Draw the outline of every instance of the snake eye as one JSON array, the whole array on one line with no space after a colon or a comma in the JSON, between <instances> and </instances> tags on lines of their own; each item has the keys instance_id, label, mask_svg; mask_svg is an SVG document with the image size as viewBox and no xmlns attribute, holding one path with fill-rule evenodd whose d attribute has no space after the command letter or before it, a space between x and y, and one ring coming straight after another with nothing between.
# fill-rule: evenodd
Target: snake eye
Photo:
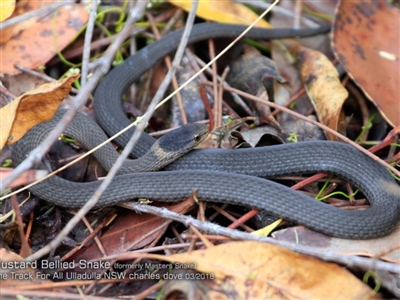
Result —
<instances>
[{"instance_id":1,"label":"snake eye","mask_svg":"<svg viewBox=\"0 0 400 300\"><path fill-rule=\"evenodd\" d=\"M196 134L196 136L195 134L193 139L196 143L197 142L201 140L201 135L200 134Z\"/></svg>"}]
</instances>

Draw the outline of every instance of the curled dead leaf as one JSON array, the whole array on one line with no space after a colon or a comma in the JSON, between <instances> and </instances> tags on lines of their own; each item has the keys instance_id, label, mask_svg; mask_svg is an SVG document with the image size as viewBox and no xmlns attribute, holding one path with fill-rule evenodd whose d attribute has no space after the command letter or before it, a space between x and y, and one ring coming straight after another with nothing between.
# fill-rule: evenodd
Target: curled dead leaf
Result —
<instances>
[{"instance_id":1,"label":"curled dead leaf","mask_svg":"<svg viewBox=\"0 0 400 300\"><path fill-rule=\"evenodd\" d=\"M45 84L16 98L12 102L0 109L0 118L3 122L0 122L0 149L6 144L12 144L16 142L29 130L37 124L50 120L54 115L58 108L61 102L70 92L72 83L79 78L79 75L75 75L57 81Z\"/></svg>"},{"instance_id":2,"label":"curled dead leaf","mask_svg":"<svg viewBox=\"0 0 400 300\"><path fill-rule=\"evenodd\" d=\"M274 61L265 56L261 55L257 50L249 47L245 47L246 53L232 63L226 81L233 87L256 96L266 101L274 101L274 83L277 82L283 85L288 85L285 79L279 74ZM250 101L250 105L256 113L258 118L256 124L270 124L282 132L284 131L271 113L270 107L263 103Z\"/></svg>"},{"instance_id":3,"label":"curled dead leaf","mask_svg":"<svg viewBox=\"0 0 400 300\"><path fill-rule=\"evenodd\" d=\"M339 75L336 69L327 57L320 52L304 47L297 47L292 49L295 53L297 57L297 65L305 88L310 99L314 106L320 122L332 129L343 134L345 129L344 119L344 115L342 111L342 106L344 102L348 97L348 93L339 80ZM327 138L331 140L338 140L335 136L326 132Z\"/></svg>"}]
</instances>

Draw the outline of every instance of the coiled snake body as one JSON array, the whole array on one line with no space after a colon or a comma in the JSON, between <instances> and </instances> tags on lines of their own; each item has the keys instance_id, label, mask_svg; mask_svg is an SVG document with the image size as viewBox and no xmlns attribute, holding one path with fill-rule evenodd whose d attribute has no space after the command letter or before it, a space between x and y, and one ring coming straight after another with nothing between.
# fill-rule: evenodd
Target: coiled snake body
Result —
<instances>
[{"instance_id":1,"label":"coiled snake body","mask_svg":"<svg viewBox=\"0 0 400 300\"><path fill-rule=\"evenodd\" d=\"M111 185L105 192L99 201L98 206L110 205L136 198L148 198L163 201L178 201L189 197L194 189L198 189L198 196L200 200L237 204L265 210L281 217L333 236L356 239L366 239L386 235L394 229L399 219L400 209L398 196L386 191L387 185L396 185L395 181L385 168L352 147L342 143L325 141L314 141L251 149L225 150L219 149L195 150L178 159L166 167L167 171L155 172L134 173L116 176ZM130 123L122 111L120 100L123 93L129 86L135 80L162 57L175 49L181 36L181 32L174 32L143 49L110 72L99 86L95 95L95 111L97 119L103 128L110 136ZM305 195L273 182L259 177L271 177L291 174L319 172L324 171L341 176L361 189L372 205L364 211L340 210L319 202ZM68 207L81 207L99 186L100 182L75 183L54 177L30 189L34 194L57 205ZM208 24L194 25L190 42L217 37L235 37L243 30L242 26ZM56 120L45 123L32 129L17 145L13 155L16 163L20 163L26 156L41 140L54 125ZM106 137L79 115L69 127L69 134L81 141L82 127L89 132L89 143L99 144ZM323 30L318 29L313 31L275 30L253 30L247 35L252 38L279 38L310 35ZM139 157L146 153L155 141L149 136L143 133L139 143L132 155ZM99 151L97 157L108 169L116 154L110 145L111 150ZM117 142L123 144L131 137L132 131L119 138Z\"/></svg>"}]
</instances>

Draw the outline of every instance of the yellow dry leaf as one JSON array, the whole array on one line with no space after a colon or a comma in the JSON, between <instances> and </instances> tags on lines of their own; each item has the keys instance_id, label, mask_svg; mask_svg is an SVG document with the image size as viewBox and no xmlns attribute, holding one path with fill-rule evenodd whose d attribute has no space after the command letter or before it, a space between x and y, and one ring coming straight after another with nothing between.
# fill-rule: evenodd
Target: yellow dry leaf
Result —
<instances>
[{"instance_id":1,"label":"yellow dry leaf","mask_svg":"<svg viewBox=\"0 0 400 300\"><path fill-rule=\"evenodd\" d=\"M15 8L15 0L0 0L0 22L4 21L5 20L10 17L13 12Z\"/></svg>"},{"instance_id":2,"label":"yellow dry leaf","mask_svg":"<svg viewBox=\"0 0 400 300\"><path fill-rule=\"evenodd\" d=\"M210 0L200 0L198 6L196 13L197 16L207 20L223 23L238 24L245 25L249 25L257 19L258 15L248 8L242 4L230 1ZM187 11L191 10L192 1L176 0L169 0L170 3ZM268 22L264 20L260 20L255 26L260 27L270 28L271 26Z\"/></svg>"},{"instance_id":3,"label":"yellow dry leaf","mask_svg":"<svg viewBox=\"0 0 400 300\"><path fill-rule=\"evenodd\" d=\"M370 288L345 269L335 264L324 262L308 256L301 255L279 246L250 241L230 242L207 249L169 256L134 253L125 256L120 254L117 258L125 260L135 257L143 257L152 258L179 264L180 269L195 269L200 272L207 273L204 278L212 278L217 280L220 294L236 295L238 299L266 299L270 298L279 299L379 299Z\"/></svg>"},{"instance_id":4,"label":"yellow dry leaf","mask_svg":"<svg viewBox=\"0 0 400 300\"><path fill-rule=\"evenodd\" d=\"M70 92L72 83L79 78L79 75L75 75L57 81L45 84L16 98L12 102L0 109L0 150L4 145L5 143L12 144L19 140L25 133L37 124L43 122L50 120L53 117L61 102Z\"/></svg>"},{"instance_id":5,"label":"yellow dry leaf","mask_svg":"<svg viewBox=\"0 0 400 300\"><path fill-rule=\"evenodd\" d=\"M279 219L277 220L271 224L253 232L251 234L258 236L262 236L261 237L270 235L271 232L276 229L278 225L282 222L282 219Z\"/></svg>"},{"instance_id":6,"label":"yellow dry leaf","mask_svg":"<svg viewBox=\"0 0 400 300\"><path fill-rule=\"evenodd\" d=\"M297 66L300 72L300 75L308 95L313 104L319 119L321 123L336 131L343 133L345 125L344 122L344 115L342 111L342 106L348 95L347 91L340 82L339 75L336 69L329 59L325 55L318 51L300 46L292 49L297 58ZM331 140L338 140L335 136L326 132L327 138Z\"/></svg>"},{"instance_id":7,"label":"yellow dry leaf","mask_svg":"<svg viewBox=\"0 0 400 300\"><path fill-rule=\"evenodd\" d=\"M6 142L9 136L15 116L15 115L20 99L18 98L13 101L0 109L0 121L1 119L0 126L0 149L2 149Z\"/></svg>"}]
</instances>

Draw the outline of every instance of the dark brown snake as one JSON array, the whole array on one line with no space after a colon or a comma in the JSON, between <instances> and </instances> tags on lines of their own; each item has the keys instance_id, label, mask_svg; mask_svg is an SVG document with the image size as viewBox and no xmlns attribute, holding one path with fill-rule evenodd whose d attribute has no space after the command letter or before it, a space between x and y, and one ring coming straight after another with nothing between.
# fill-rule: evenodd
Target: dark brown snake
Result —
<instances>
[{"instance_id":1,"label":"dark brown snake","mask_svg":"<svg viewBox=\"0 0 400 300\"><path fill-rule=\"evenodd\" d=\"M97 206L107 206L132 199L145 198L171 202L183 200L191 195L197 188L199 200L237 204L265 210L278 216L301 224L332 236L355 239L367 239L387 235L395 228L400 216L399 197L387 191L388 186L397 186L392 176L385 168L351 146L339 142L313 141L252 149L224 150L220 149L194 150L167 166L165 171L137 173L118 175L100 199ZM95 94L95 109L96 117L102 128L111 136L130 123L123 112L120 101L124 91L159 59L176 49L183 31L175 31L141 50L109 73L101 83ZM359 188L371 203L371 207L365 210L341 210L319 202L305 195L273 182L259 177L273 177L292 174L321 172L326 171L344 178ZM32 192L38 196L57 205L70 208L82 207L99 186L99 182L78 183L67 181L58 177L52 178L31 188ZM35 127L16 145L13 158L18 165L27 155L47 134L56 123L56 118L49 122ZM218 24L202 24L194 26L189 42L220 37L235 37L243 31L244 27ZM105 134L84 118L79 115L68 128L67 133L82 142L88 140L89 148L105 140ZM295 31L291 29L254 29L246 36L255 39L270 39L312 35L329 30L325 27ZM109 170L117 154L111 146L96 152L98 160ZM143 156L154 143L154 139L143 133L137 147L133 151L133 157ZM132 134L132 130L117 139L118 143L124 145ZM128 166L124 169L120 172L130 172Z\"/></svg>"}]
</instances>

